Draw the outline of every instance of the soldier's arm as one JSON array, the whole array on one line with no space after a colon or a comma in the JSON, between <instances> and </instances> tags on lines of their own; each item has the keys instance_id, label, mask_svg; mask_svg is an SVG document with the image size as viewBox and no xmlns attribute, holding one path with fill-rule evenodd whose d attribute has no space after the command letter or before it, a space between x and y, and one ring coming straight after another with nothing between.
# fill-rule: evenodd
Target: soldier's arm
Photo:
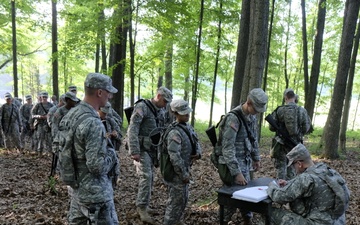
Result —
<instances>
[{"instance_id":1,"label":"soldier's arm","mask_svg":"<svg viewBox=\"0 0 360 225\"><path fill-rule=\"evenodd\" d=\"M181 134L175 129L174 129L169 132L167 139L168 153L175 172L180 176L181 180L188 180L189 178L189 172L188 174L183 158L181 157L182 147L181 149L182 139Z\"/></svg>"},{"instance_id":2,"label":"soldier's arm","mask_svg":"<svg viewBox=\"0 0 360 225\"><path fill-rule=\"evenodd\" d=\"M140 126L142 122L145 115L144 108L142 103L138 103L135 107L132 115L130 121L127 132L129 147L129 151L131 155L139 155L140 153L140 147L139 134Z\"/></svg>"}]
</instances>

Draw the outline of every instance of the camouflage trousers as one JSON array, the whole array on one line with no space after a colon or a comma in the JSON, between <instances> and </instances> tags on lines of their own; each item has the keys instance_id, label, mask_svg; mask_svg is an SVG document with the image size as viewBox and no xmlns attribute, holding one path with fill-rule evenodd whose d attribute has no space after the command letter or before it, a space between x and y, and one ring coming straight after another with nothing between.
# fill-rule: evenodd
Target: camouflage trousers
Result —
<instances>
[{"instance_id":1,"label":"camouflage trousers","mask_svg":"<svg viewBox=\"0 0 360 225\"><path fill-rule=\"evenodd\" d=\"M68 213L68 223L71 225L84 225L88 224L105 225L119 225L118 219L115 208L114 201L110 201L105 203L91 204L81 204L77 202L73 197L70 204L70 209Z\"/></svg>"},{"instance_id":2,"label":"camouflage trousers","mask_svg":"<svg viewBox=\"0 0 360 225\"><path fill-rule=\"evenodd\" d=\"M35 136L37 144L35 147L36 151L39 152L51 152L52 148L51 134L49 129L48 129L46 124L39 124L37 127L36 131L35 129Z\"/></svg>"},{"instance_id":3,"label":"camouflage trousers","mask_svg":"<svg viewBox=\"0 0 360 225\"><path fill-rule=\"evenodd\" d=\"M4 147L8 149L14 149L12 148L22 149L22 144L20 140L20 134L19 129L16 124L12 126L10 126L6 133L4 130L2 134L4 141Z\"/></svg>"},{"instance_id":4,"label":"camouflage trousers","mask_svg":"<svg viewBox=\"0 0 360 225\"><path fill-rule=\"evenodd\" d=\"M175 176L173 181L171 182L166 182L166 183L168 187L168 193L169 197L166 204L166 208L164 220L164 225L171 225L178 224L182 219L186 205L187 205L189 194L189 186L188 184L184 184L178 176Z\"/></svg>"},{"instance_id":5,"label":"camouflage trousers","mask_svg":"<svg viewBox=\"0 0 360 225\"><path fill-rule=\"evenodd\" d=\"M273 208L273 210L271 216L271 224L274 225L290 225L288 224L294 225L298 224L304 225L308 225L327 224L334 224L332 223L321 223L307 219L303 217L302 216L292 212L285 209L277 208Z\"/></svg>"},{"instance_id":6,"label":"camouflage trousers","mask_svg":"<svg viewBox=\"0 0 360 225\"><path fill-rule=\"evenodd\" d=\"M139 175L138 192L136 202L136 206L139 207L147 207L149 204L153 187L154 174L154 168L152 160L148 152L144 151L143 150L140 154L140 162L134 161L134 165L136 166L136 170L138 177Z\"/></svg>"},{"instance_id":7,"label":"camouflage trousers","mask_svg":"<svg viewBox=\"0 0 360 225\"><path fill-rule=\"evenodd\" d=\"M274 166L276 170L277 175L277 178L286 180L290 180L295 177L296 174L293 166L287 166L288 162L286 155L288 152L286 148L284 147L282 147L277 153L275 157L274 156L275 161L274 162Z\"/></svg>"}]
</instances>

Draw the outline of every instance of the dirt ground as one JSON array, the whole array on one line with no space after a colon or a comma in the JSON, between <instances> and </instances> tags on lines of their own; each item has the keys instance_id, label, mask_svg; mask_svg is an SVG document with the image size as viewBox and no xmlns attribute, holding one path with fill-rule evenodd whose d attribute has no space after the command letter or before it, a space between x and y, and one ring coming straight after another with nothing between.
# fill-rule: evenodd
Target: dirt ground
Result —
<instances>
[{"instance_id":1,"label":"dirt ground","mask_svg":"<svg viewBox=\"0 0 360 225\"><path fill-rule=\"evenodd\" d=\"M66 187L57 179L49 182L48 177L50 173L51 159L50 155L39 158L34 154L30 153L8 152L0 149L0 224L66 224L66 216L69 204L69 200ZM185 211L185 223L193 225L218 224L218 208L216 191L222 184L209 159L211 148L207 143L203 146L203 158L193 165L192 179L194 183L190 185L190 197L188 206ZM125 225L138 225L142 224L135 210L135 200L137 189L137 179L134 167L125 150L121 149L119 154L121 163L121 173L115 195L116 208L120 224ZM339 171L346 180L351 191L351 202L347 214L347 224L360 224L360 193L360 182L358 173L360 168L359 155L349 151L347 159L334 161L325 161L332 167ZM167 196L167 190L157 171L151 205L157 212L154 217L158 224L162 224ZM262 169L255 173L255 177L274 177L274 171L273 164L267 153L264 149L262 156ZM253 223L262 224L260 215L255 215ZM241 217L238 212L233 218L241 225Z\"/></svg>"}]
</instances>

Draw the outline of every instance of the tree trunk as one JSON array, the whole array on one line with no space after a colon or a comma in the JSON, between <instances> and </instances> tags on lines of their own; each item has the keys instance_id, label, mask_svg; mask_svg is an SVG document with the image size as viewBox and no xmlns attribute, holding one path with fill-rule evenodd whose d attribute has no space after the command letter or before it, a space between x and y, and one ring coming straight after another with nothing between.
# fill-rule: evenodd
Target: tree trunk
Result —
<instances>
[{"instance_id":1,"label":"tree trunk","mask_svg":"<svg viewBox=\"0 0 360 225\"><path fill-rule=\"evenodd\" d=\"M129 31L129 39L130 59L130 104L131 106L134 105L135 101L135 59L135 55L136 37L136 25L135 28L135 32L133 36L132 18L132 14L130 14ZM138 3L136 7L137 7L136 12L138 12Z\"/></svg>"},{"instance_id":2,"label":"tree trunk","mask_svg":"<svg viewBox=\"0 0 360 225\"><path fill-rule=\"evenodd\" d=\"M199 32L197 46L196 58L196 62L195 75L193 81L192 96L191 107L193 111L192 110L191 117L191 125L194 126L195 122L196 103L197 99L198 89L198 84L199 68L200 64L201 44L202 28L203 22L204 4L204 0L201 0L200 16L199 23Z\"/></svg>"},{"instance_id":3,"label":"tree trunk","mask_svg":"<svg viewBox=\"0 0 360 225\"><path fill-rule=\"evenodd\" d=\"M306 17L305 0L301 0L302 18L302 32L303 50L303 54L304 72L304 83L305 99L307 99L309 82L308 83L309 78L308 69L308 58L307 33L306 21Z\"/></svg>"},{"instance_id":4,"label":"tree trunk","mask_svg":"<svg viewBox=\"0 0 360 225\"><path fill-rule=\"evenodd\" d=\"M314 110L315 106L315 102L320 71L321 61L321 56L323 40L324 26L325 22L326 10L326 0L320 0L319 3L318 9L317 26L315 38L314 48L313 61L311 71L310 81L309 85L308 94L306 95L305 104L305 108L307 111L310 118L313 119Z\"/></svg>"},{"instance_id":5,"label":"tree trunk","mask_svg":"<svg viewBox=\"0 0 360 225\"><path fill-rule=\"evenodd\" d=\"M338 60L337 72L334 85L334 89L331 101L328 117L325 125L321 142L324 152L324 158L335 159L339 157L338 150L338 145L340 125L341 116L342 112L349 69L350 65L350 61L353 44L354 35L359 12L360 1L356 0L347 0L345 9L343 27L341 40L340 49Z\"/></svg>"},{"instance_id":6,"label":"tree trunk","mask_svg":"<svg viewBox=\"0 0 360 225\"><path fill-rule=\"evenodd\" d=\"M171 39L167 39L166 45L166 49L164 62L165 70L165 85L171 92L172 90L172 69L173 51L173 40Z\"/></svg>"},{"instance_id":7,"label":"tree trunk","mask_svg":"<svg viewBox=\"0 0 360 225\"><path fill-rule=\"evenodd\" d=\"M344 111L342 117L341 127L340 132L340 148L344 154L345 152L346 154L346 133L348 122L349 116L349 112L351 104L352 93L354 77L355 72L356 60L359 47L360 27L360 22L359 20L356 36L354 42L354 44L352 56L349 73L349 77L346 88L346 94L345 98Z\"/></svg>"},{"instance_id":8,"label":"tree trunk","mask_svg":"<svg viewBox=\"0 0 360 225\"><path fill-rule=\"evenodd\" d=\"M242 3L241 16L239 33L238 40L237 53L236 58L234 75L232 92L231 109L239 105L241 96L243 80L244 79L246 60L247 55L249 40L250 18L250 4L251 0L243 0Z\"/></svg>"},{"instance_id":9,"label":"tree trunk","mask_svg":"<svg viewBox=\"0 0 360 225\"><path fill-rule=\"evenodd\" d=\"M285 84L285 88L288 88L289 86L289 78L287 69L288 65L287 61L288 59L288 46L290 31L291 11L291 1L289 1L288 19L287 24L287 28L285 44L284 49L285 47L284 58L284 74ZM282 103L284 104L284 97Z\"/></svg>"},{"instance_id":10,"label":"tree trunk","mask_svg":"<svg viewBox=\"0 0 360 225\"><path fill-rule=\"evenodd\" d=\"M221 26L222 22L221 17L219 17L218 27L217 40L217 46L215 60L215 64L213 80L212 95L211 94L210 110L209 127L212 125L213 110L215 95L216 83L217 79L217 75L219 59L221 43ZM219 12L220 16L222 14L222 0L220 0L219 10L220 14ZM226 98L225 99L226 101Z\"/></svg>"},{"instance_id":11,"label":"tree trunk","mask_svg":"<svg viewBox=\"0 0 360 225\"><path fill-rule=\"evenodd\" d=\"M56 0L52 0L52 67L53 73L52 77L53 85L53 95L56 95L60 101L59 97L58 78L58 56L57 29L57 2Z\"/></svg>"},{"instance_id":12,"label":"tree trunk","mask_svg":"<svg viewBox=\"0 0 360 225\"><path fill-rule=\"evenodd\" d=\"M15 0L12 0L11 2L11 6L12 30L12 44L13 62L13 73L14 91L14 96L18 97L18 82L17 63L17 46L16 21L16 11Z\"/></svg>"},{"instance_id":13,"label":"tree trunk","mask_svg":"<svg viewBox=\"0 0 360 225\"><path fill-rule=\"evenodd\" d=\"M123 117L124 98L123 94L124 86L124 74L126 62L126 49L127 35L129 24L129 16L131 12L131 0L120 0L119 6L119 10L116 15L121 22L117 25L116 30L117 41L114 45L114 68L112 71L112 75L113 85L118 89L118 93L114 94L113 100L114 102L113 107L120 116Z\"/></svg>"}]
</instances>

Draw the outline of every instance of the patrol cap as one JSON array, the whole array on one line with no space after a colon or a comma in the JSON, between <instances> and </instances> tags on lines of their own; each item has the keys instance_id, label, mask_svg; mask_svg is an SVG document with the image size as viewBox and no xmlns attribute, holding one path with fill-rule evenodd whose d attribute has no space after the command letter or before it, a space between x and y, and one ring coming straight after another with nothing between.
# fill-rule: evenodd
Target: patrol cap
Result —
<instances>
[{"instance_id":1,"label":"patrol cap","mask_svg":"<svg viewBox=\"0 0 360 225\"><path fill-rule=\"evenodd\" d=\"M64 95L64 100L67 98L75 102L79 102L80 100L80 99L76 97L76 96L73 92L69 91L70 92L66 92Z\"/></svg>"},{"instance_id":2,"label":"patrol cap","mask_svg":"<svg viewBox=\"0 0 360 225\"><path fill-rule=\"evenodd\" d=\"M250 97L249 98L253 104L254 108L258 113L262 113L266 111L266 105L268 101L268 97L264 91L260 88L255 88L251 90L248 97Z\"/></svg>"},{"instance_id":3,"label":"patrol cap","mask_svg":"<svg viewBox=\"0 0 360 225\"><path fill-rule=\"evenodd\" d=\"M293 162L300 160L305 160L311 158L310 154L306 148L303 144L298 144L288 153L287 153L286 157L288 158L289 162L287 166L289 167L290 166L294 163Z\"/></svg>"},{"instance_id":4,"label":"patrol cap","mask_svg":"<svg viewBox=\"0 0 360 225\"><path fill-rule=\"evenodd\" d=\"M40 95L42 97L48 97L48 92L41 92Z\"/></svg>"},{"instance_id":5,"label":"patrol cap","mask_svg":"<svg viewBox=\"0 0 360 225\"><path fill-rule=\"evenodd\" d=\"M100 73L89 73L87 76L84 84L85 86L86 87L98 89L104 89L111 93L116 93L119 91L114 87L112 85L112 81L110 77Z\"/></svg>"},{"instance_id":6,"label":"patrol cap","mask_svg":"<svg viewBox=\"0 0 360 225\"><path fill-rule=\"evenodd\" d=\"M167 102L170 103L172 100L173 96L170 90L165 87L162 86L158 88L157 93L164 97Z\"/></svg>"},{"instance_id":7,"label":"patrol cap","mask_svg":"<svg viewBox=\"0 0 360 225\"><path fill-rule=\"evenodd\" d=\"M111 105L108 101L104 107L100 107L100 111L102 111L104 113L108 114L110 110L111 106Z\"/></svg>"},{"instance_id":8,"label":"patrol cap","mask_svg":"<svg viewBox=\"0 0 360 225\"><path fill-rule=\"evenodd\" d=\"M60 102L61 100L64 104L65 102L65 94L62 94L60 97Z\"/></svg>"},{"instance_id":9,"label":"patrol cap","mask_svg":"<svg viewBox=\"0 0 360 225\"><path fill-rule=\"evenodd\" d=\"M4 100L11 99L12 99L12 95L9 93L5 93L4 98L6 99Z\"/></svg>"},{"instance_id":10,"label":"patrol cap","mask_svg":"<svg viewBox=\"0 0 360 225\"><path fill-rule=\"evenodd\" d=\"M32 99L32 96L30 95L26 95L25 98L27 100Z\"/></svg>"},{"instance_id":11,"label":"patrol cap","mask_svg":"<svg viewBox=\"0 0 360 225\"><path fill-rule=\"evenodd\" d=\"M188 114L193 111L189 106L188 102L182 99L176 99L171 102L170 105L172 111L176 112L181 115L185 115Z\"/></svg>"},{"instance_id":12,"label":"patrol cap","mask_svg":"<svg viewBox=\"0 0 360 225\"><path fill-rule=\"evenodd\" d=\"M68 87L68 90L72 92L73 91L77 91L77 86L73 85L72 85Z\"/></svg>"}]
</instances>

